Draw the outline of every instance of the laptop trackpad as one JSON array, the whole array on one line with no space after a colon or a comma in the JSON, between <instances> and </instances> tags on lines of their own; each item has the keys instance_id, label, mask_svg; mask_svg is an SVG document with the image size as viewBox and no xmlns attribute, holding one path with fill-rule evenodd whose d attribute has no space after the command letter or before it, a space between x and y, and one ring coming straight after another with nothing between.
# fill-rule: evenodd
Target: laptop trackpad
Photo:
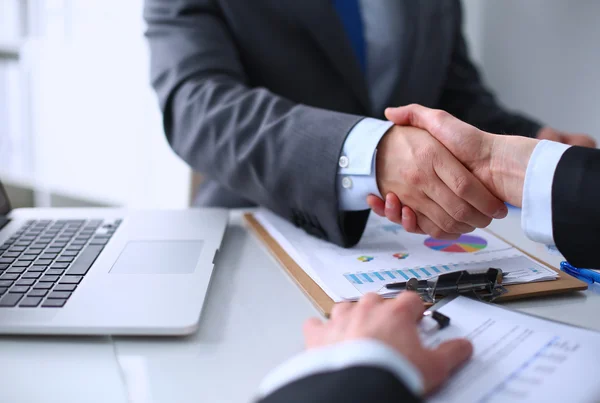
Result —
<instances>
[{"instance_id":1,"label":"laptop trackpad","mask_svg":"<svg viewBox=\"0 0 600 403\"><path fill-rule=\"evenodd\" d=\"M193 273L197 265L203 245L203 241L129 241L121 253L118 259L109 272L115 274L178 274Z\"/></svg>"}]
</instances>

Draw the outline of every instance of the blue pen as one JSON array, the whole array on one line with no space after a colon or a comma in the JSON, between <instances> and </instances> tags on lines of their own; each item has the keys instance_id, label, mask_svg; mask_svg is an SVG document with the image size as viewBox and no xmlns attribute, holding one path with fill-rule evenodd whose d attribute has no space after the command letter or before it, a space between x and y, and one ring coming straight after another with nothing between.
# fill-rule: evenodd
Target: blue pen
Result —
<instances>
[{"instance_id":1,"label":"blue pen","mask_svg":"<svg viewBox=\"0 0 600 403\"><path fill-rule=\"evenodd\" d=\"M565 261L563 261L560 265L561 270L575 277L585 280L590 283L600 283L600 274L592 270L587 269L583 269L577 268Z\"/></svg>"}]
</instances>

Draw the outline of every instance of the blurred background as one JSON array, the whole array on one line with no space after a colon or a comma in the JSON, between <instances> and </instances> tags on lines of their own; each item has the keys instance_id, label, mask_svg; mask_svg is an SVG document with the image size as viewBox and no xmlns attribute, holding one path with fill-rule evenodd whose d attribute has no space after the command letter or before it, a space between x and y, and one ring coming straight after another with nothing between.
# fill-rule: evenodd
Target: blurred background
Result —
<instances>
[{"instance_id":1,"label":"blurred background","mask_svg":"<svg viewBox=\"0 0 600 403\"><path fill-rule=\"evenodd\" d=\"M143 35L142 0L0 0L0 176L16 206L123 206L137 208L181 208L189 205L192 183L191 171L170 149L162 131L160 114L155 96L149 84L148 51ZM591 134L600 142L600 54L598 50L600 2L592 0L464 0L466 19L464 28L474 57L488 83L504 104L527 113L558 129Z\"/></svg>"}]
</instances>

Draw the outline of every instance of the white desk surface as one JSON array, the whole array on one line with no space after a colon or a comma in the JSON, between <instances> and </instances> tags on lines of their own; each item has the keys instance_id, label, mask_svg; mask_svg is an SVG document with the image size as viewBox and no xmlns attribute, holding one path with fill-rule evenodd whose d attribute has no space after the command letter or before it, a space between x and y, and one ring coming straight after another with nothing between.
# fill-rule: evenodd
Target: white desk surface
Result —
<instances>
[{"instance_id":1,"label":"white desk surface","mask_svg":"<svg viewBox=\"0 0 600 403\"><path fill-rule=\"evenodd\" d=\"M222 252L219 256L199 332L186 338L86 338L0 337L0 403L41 402L79 403L96 402L109 403L250 402L262 377L276 365L302 349L303 343L301 331L303 321L318 314L303 294L256 239L243 227L240 211L233 211ZM515 302L505 305L528 313L600 330L600 287L595 286L588 291L563 296ZM547 254L544 247L527 240L520 231L519 210L512 210L508 218L494 223L491 228L504 237L513 241L529 252L557 265L561 259Z\"/></svg>"}]
</instances>

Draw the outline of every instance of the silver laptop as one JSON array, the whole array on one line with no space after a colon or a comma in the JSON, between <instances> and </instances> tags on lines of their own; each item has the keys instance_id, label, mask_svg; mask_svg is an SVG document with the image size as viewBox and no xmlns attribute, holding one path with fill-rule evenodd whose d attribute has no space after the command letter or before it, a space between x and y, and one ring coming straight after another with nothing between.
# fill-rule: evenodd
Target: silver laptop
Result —
<instances>
[{"instance_id":1,"label":"silver laptop","mask_svg":"<svg viewBox=\"0 0 600 403\"><path fill-rule=\"evenodd\" d=\"M0 334L167 335L186 335L197 329L213 269L213 263L224 235L228 219L227 211L219 209L195 209L176 211L132 211L116 209L12 209L0 182Z\"/></svg>"}]
</instances>

